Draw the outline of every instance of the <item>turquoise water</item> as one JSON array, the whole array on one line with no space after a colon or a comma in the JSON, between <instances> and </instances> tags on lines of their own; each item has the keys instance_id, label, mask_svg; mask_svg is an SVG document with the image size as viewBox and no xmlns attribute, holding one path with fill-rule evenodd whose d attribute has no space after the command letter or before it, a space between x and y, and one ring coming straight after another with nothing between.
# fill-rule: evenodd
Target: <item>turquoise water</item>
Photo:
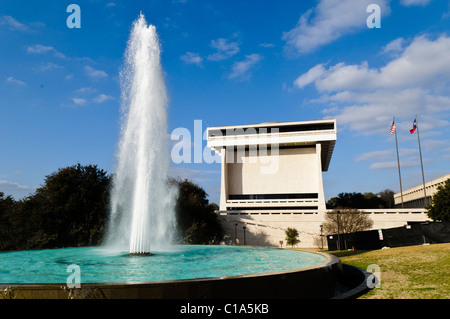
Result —
<instances>
[{"instance_id":1,"label":"turquoise water","mask_svg":"<svg viewBox=\"0 0 450 319\"><path fill-rule=\"evenodd\" d=\"M72 264L80 266L81 283L123 283L217 277L254 274L288 270L306 267L324 262L326 258L321 255L303 252L259 247L221 246L183 246L173 246L172 251L158 252L153 250L154 256L129 256L124 252L111 251L103 247L90 247L4 252L0 253L0 283L66 283L68 276L73 273L67 271L67 267Z\"/></svg>"}]
</instances>

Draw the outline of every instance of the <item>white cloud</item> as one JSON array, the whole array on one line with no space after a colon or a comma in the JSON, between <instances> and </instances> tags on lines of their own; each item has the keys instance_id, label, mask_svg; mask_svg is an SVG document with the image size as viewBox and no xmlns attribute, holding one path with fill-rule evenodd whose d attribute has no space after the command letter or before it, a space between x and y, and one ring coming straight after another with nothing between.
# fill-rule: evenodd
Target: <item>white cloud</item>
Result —
<instances>
[{"instance_id":1,"label":"white cloud","mask_svg":"<svg viewBox=\"0 0 450 319\"><path fill-rule=\"evenodd\" d=\"M72 98L72 100L76 105L81 106L86 104L87 102L87 100L83 98Z\"/></svg>"},{"instance_id":2,"label":"white cloud","mask_svg":"<svg viewBox=\"0 0 450 319\"><path fill-rule=\"evenodd\" d=\"M23 189L30 189L30 187L24 185L20 185L20 184L16 182L12 182L4 180L0 180L0 185L2 188L6 186L7 187L11 187Z\"/></svg>"},{"instance_id":3,"label":"white cloud","mask_svg":"<svg viewBox=\"0 0 450 319\"><path fill-rule=\"evenodd\" d=\"M340 124L349 125L351 129L359 131L365 134L384 133L392 120L393 115L410 121L414 114L421 114L422 127L432 129L441 127L449 124L445 118L450 112L450 53L450 37L442 36L432 41L425 36L416 37L401 53L384 66L372 69L366 61L355 65L348 65L342 62L326 68L319 64L309 70L294 81L296 87L301 88L312 83L322 95L317 101L331 107L322 111L328 117L335 117Z\"/></svg>"},{"instance_id":4,"label":"white cloud","mask_svg":"<svg viewBox=\"0 0 450 319\"><path fill-rule=\"evenodd\" d=\"M186 52L187 53L183 55L179 58L182 60L187 64L194 64L198 66L202 66L203 59L198 53Z\"/></svg>"},{"instance_id":5,"label":"white cloud","mask_svg":"<svg viewBox=\"0 0 450 319\"><path fill-rule=\"evenodd\" d=\"M339 63L331 67L314 81L317 87L320 91L331 91L363 89L396 88L433 88L444 80L450 80L450 55L448 55L450 48L450 38L443 36L434 41L428 39L424 35L416 38L403 52L399 57L394 59L385 66L380 68L369 68L368 63L365 61L359 65L347 65L344 63ZM427 60L427 64L422 62Z\"/></svg>"},{"instance_id":6,"label":"white cloud","mask_svg":"<svg viewBox=\"0 0 450 319\"><path fill-rule=\"evenodd\" d=\"M398 168L398 163L395 159L394 161L376 162L370 165L369 169L373 170L388 169L393 169L397 170ZM420 165L420 161L418 157L411 157L404 159L400 158L400 165L401 170L408 168L419 167ZM425 163L429 163L429 160L424 160Z\"/></svg>"},{"instance_id":7,"label":"white cloud","mask_svg":"<svg viewBox=\"0 0 450 319\"><path fill-rule=\"evenodd\" d=\"M103 94L99 94L92 98L86 97L74 97L70 99L78 106L82 106L93 102L94 103L100 104L105 102L109 100L114 100L114 97L106 94L101 93ZM89 87L85 87L75 91L76 93L81 94L85 96L87 94L89 95L97 91L96 89Z\"/></svg>"},{"instance_id":8,"label":"white cloud","mask_svg":"<svg viewBox=\"0 0 450 319\"><path fill-rule=\"evenodd\" d=\"M398 38L390 42L385 46L382 48L382 52L383 54L390 53L397 53L403 51L405 42L406 41L402 38Z\"/></svg>"},{"instance_id":9,"label":"white cloud","mask_svg":"<svg viewBox=\"0 0 450 319\"><path fill-rule=\"evenodd\" d=\"M450 142L447 140L436 140L426 139L428 140L423 140L421 143L425 151L440 150L444 150L450 146Z\"/></svg>"},{"instance_id":10,"label":"white cloud","mask_svg":"<svg viewBox=\"0 0 450 319\"><path fill-rule=\"evenodd\" d=\"M0 180L0 192L2 192L7 196L11 195L16 199L18 199L28 195L36 190L36 187L26 186L28 185L23 185L19 183L6 180Z\"/></svg>"},{"instance_id":11,"label":"white cloud","mask_svg":"<svg viewBox=\"0 0 450 319\"><path fill-rule=\"evenodd\" d=\"M258 45L261 47L266 48L276 47L275 46L273 43L262 43Z\"/></svg>"},{"instance_id":12,"label":"white cloud","mask_svg":"<svg viewBox=\"0 0 450 319\"><path fill-rule=\"evenodd\" d=\"M373 3L373 0L319 0L317 6L309 10L301 16L296 26L292 30L283 33L282 39L287 42L286 48L289 53L300 54L308 53L312 52L318 48L334 41L346 34L367 28L366 20L369 14L366 11L368 5ZM380 7L382 16L390 14L389 0L380 0L376 2Z\"/></svg>"},{"instance_id":13,"label":"white cloud","mask_svg":"<svg viewBox=\"0 0 450 319\"><path fill-rule=\"evenodd\" d=\"M114 97L104 94L100 94L94 98L93 99L94 102L97 103L102 103L108 100L113 100L114 98Z\"/></svg>"},{"instance_id":14,"label":"white cloud","mask_svg":"<svg viewBox=\"0 0 450 319\"><path fill-rule=\"evenodd\" d=\"M107 73L101 70L97 70L93 68L90 66L85 66L84 71L85 69L86 74L93 79L96 80L107 77L108 76Z\"/></svg>"},{"instance_id":15,"label":"white cloud","mask_svg":"<svg viewBox=\"0 0 450 319\"><path fill-rule=\"evenodd\" d=\"M236 62L232 67L232 71L228 78L231 79L238 79L245 80L249 79L250 75L250 70L262 60L262 56L258 54L252 54L250 55L246 55L246 58L242 61Z\"/></svg>"},{"instance_id":16,"label":"white cloud","mask_svg":"<svg viewBox=\"0 0 450 319\"><path fill-rule=\"evenodd\" d=\"M318 64L307 72L298 77L294 82L294 85L299 88L302 88L314 82L325 74L326 71L323 65L324 64Z\"/></svg>"},{"instance_id":17,"label":"white cloud","mask_svg":"<svg viewBox=\"0 0 450 319\"><path fill-rule=\"evenodd\" d=\"M215 61L219 61L227 59L233 56L239 52L240 51L239 44L236 42L231 42L228 40L223 38L219 38L216 40L212 40L211 43L211 47L216 49L218 51L208 56L208 60Z\"/></svg>"},{"instance_id":18,"label":"white cloud","mask_svg":"<svg viewBox=\"0 0 450 319\"><path fill-rule=\"evenodd\" d=\"M12 31L16 31L27 32L31 30L28 26L18 21L14 18L10 16L3 16L1 17L0 18L0 25L5 25L8 29Z\"/></svg>"},{"instance_id":19,"label":"white cloud","mask_svg":"<svg viewBox=\"0 0 450 319\"><path fill-rule=\"evenodd\" d=\"M56 50L55 48L51 46L47 46L39 44L35 44L27 47L27 52L33 54L43 54L48 52L52 52L54 56L61 58L65 58L65 55Z\"/></svg>"},{"instance_id":20,"label":"white cloud","mask_svg":"<svg viewBox=\"0 0 450 319\"><path fill-rule=\"evenodd\" d=\"M97 91L98 90L92 87L83 87L75 91L78 93L84 94L87 93L93 93Z\"/></svg>"},{"instance_id":21,"label":"white cloud","mask_svg":"<svg viewBox=\"0 0 450 319\"><path fill-rule=\"evenodd\" d=\"M419 5L420 6L424 6L428 5L431 1L432 0L401 0L400 3L405 6L415 6Z\"/></svg>"},{"instance_id":22,"label":"white cloud","mask_svg":"<svg viewBox=\"0 0 450 319\"><path fill-rule=\"evenodd\" d=\"M24 185L22 185L16 182L13 182L5 180L0 180L0 190L4 192L4 193L20 189L23 190L31 190L34 188Z\"/></svg>"},{"instance_id":23,"label":"white cloud","mask_svg":"<svg viewBox=\"0 0 450 319\"><path fill-rule=\"evenodd\" d=\"M27 52L30 53L36 53L40 54L41 53L45 53L53 50L54 48L50 46L46 46L37 44L36 45L28 46L27 48Z\"/></svg>"},{"instance_id":24,"label":"white cloud","mask_svg":"<svg viewBox=\"0 0 450 319\"><path fill-rule=\"evenodd\" d=\"M42 63L38 66L33 68L34 71L39 72L44 72L63 68L63 67L57 64L50 62L46 63Z\"/></svg>"},{"instance_id":25,"label":"white cloud","mask_svg":"<svg viewBox=\"0 0 450 319\"><path fill-rule=\"evenodd\" d=\"M386 161L395 157L396 156L395 149L391 148L392 149L384 150L372 151L361 154L357 156L354 160L356 162L372 161L373 160L382 161ZM414 149L403 148L399 148L399 155L400 157L409 156L418 153L418 150Z\"/></svg>"},{"instance_id":26,"label":"white cloud","mask_svg":"<svg viewBox=\"0 0 450 319\"><path fill-rule=\"evenodd\" d=\"M20 80L16 79L11 76L6 79L7 82L16 84L25 86L26 84L26 83Z\"/></svg>"}]
</instances>

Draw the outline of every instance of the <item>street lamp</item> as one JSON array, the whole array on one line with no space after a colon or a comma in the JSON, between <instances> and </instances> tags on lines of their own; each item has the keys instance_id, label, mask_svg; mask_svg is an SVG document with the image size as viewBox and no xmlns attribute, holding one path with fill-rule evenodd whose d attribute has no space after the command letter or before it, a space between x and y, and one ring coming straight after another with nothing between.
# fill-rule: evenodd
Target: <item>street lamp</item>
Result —
<instances>
[{"instance_id":1,"label":"street lamp","mask_svg":"<svg viewBox=\"0 0 450 319\"><path fill-rule=\"evenodd\" d=\"M323 224L320 225L320 229L321 245L321 246L322 251L324 246L323 241Z\"/></svg>"},{"instance_id":2,"label":"street lamp","mask_svg":"<svg viewBox=\"0 0 450 319\"><path fill-rule=\"evenodd\" d=\"M340 211L338 210L336 211L337 217L337 249L339 252L340 248L340 234L339 221L339 217Z\"/></svg>"}]
</instances>

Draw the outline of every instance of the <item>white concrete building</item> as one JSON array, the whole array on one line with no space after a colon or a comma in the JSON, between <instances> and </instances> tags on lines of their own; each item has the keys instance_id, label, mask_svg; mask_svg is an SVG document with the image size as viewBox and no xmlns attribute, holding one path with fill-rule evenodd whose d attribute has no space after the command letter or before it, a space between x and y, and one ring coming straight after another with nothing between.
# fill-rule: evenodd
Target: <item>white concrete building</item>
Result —
<instances>
[{"instance_id":1,"label":"white concrete building","mask_svg":"<svg viewBox=\"0 0 450 319\"><path fill-rule=\"evenodd\" d=\"M285 230L289 227L293 227L300 231L300 247L314 247L314 237L320 236L320 227L327 212L325 202L322 173L328 171L337 136L336 119L325 120L278 123L271 122L253 125L211 127L207 129L207 145L221 156L221 186L219 214L229 240L233 243L251 245L280 246L280 241L285 242ZM395 227L404 225L409 221L422 221L427 218L423 209L416 212L394 210L368 211L374 221L374 228L389 225Z\"/></svg>"},{"instance_id":2,"label":"white concrete building","mask_svg":"<svg viewBox=\"0 0 450 319\"><path fill-rule=\"evenodd\" d=\"M429 181L425 183L425 192L424 194L424 189L423 184L418 185L414 187L402 191L403 199L403 208L423 208L425 205L425 194L427 199L427 204L429 203L434 195L437 191L438 186L444 185L446 180L450 178L450 174L445 175ZM402 196L400 192L394 194L394 199L395 207L401 207Z\"/></svg>"},{"instance_id":3,"label":"white concrete building","mask_svg":"<svg viewBox=\"0 0 450 319\"><path fill-rule=\"evenodd\" d=\"M256 125L247 125L207 128L208 146L220 154L222 167L220 207L220 211L247 210L269 210L314 211L325 209L325 202L322 178L322 171L327 171L329 166L336 139L336 120L331 120L278 123L264 123Z\"/></svg>"}]
</instances>

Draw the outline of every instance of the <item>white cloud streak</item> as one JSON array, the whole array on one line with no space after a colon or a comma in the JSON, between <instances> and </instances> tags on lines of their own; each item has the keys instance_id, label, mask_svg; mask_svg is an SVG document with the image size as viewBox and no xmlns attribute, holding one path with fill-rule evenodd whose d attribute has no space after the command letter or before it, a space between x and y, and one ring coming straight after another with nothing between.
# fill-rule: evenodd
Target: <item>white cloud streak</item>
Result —
<instances>
[{"instance_id":1,"label":"white cloud streak","mask_svg":"<svg viewBox=\"0 0 450 319\"><path fill-rule=\"evenodd\" d=\"M369 14L366 11L368 5L373 3L373 0L319 0L317 6L302 14L296 26L291 30L283 33L282 39L287 43L286 49L289 54L296 55L310 53L320 47L328 44L347 34L352 33L367 28L366 20ZM385 16L390 14L389 0L380 0L376 2L381 7L381 16Z\"/></svg>"},{"instance_id":2,"label":"white cloud streak","mask_svg":"<svg viewBox=\"0 0 450 319\"><path fill-rule=\"evenodd\" d=\"M0 180L0 190L2 190L4 192L3 190L11 191L12 190L19 189L26 190L30 190L34 188L24 185L22 185L16 182L13 182L4 180Z\"/></svg>"},{"instance_id":3,"label":"white cloud streak","mask_svg":"<svg viewBox=\"0 0 450 319\"><path fill-rule=\"evenodd\" d=\"M77 106L81 106L86 105L93 102L93 103L100 104L110 100L116 99L112 96L105 94L99 94L92 98L82 97L74 97L71 99L73 103ZM92 93L96 90L91 88L87 87L89 88L82 88L76 91L78 93L84 94L85 93Z\"/></svg>"},{"instance_id":4,"label":"white cloud streak","mask_svg":"<svg viewBox=\"0 0 450 319\"><path fill-rule=\"evenodd\" d=\"M114 98L114 97L104 94L99 94L99 95L94 98L93 97L93 102L97 103L99 104L109 100L113 100Z\"/></svg>"},{"instance_id":5,"label":"white cloud streak","mask_svg":"<svg viewBox=\"0 0 450 319\"><path fill-rule=\"evenodd\" d=\"M62 66L51 62L47 62L49 63L42 63L38 66L33 68L34 71L39 72L44 72L59 69L63 68Z\"/></svg>"},{"instance_id":6,"label":"white cloud streak","mask_svg":"<svg viewBox=\"0 0 450 319\"><path fill-rule=\"evenodd\" d=\"M109 75L107 73L101 70L97 70L93 68L90 66L85 66L85 68L84 69L86 74L90 77L95 80L99 80L100 79L105 78Z\"/></svg>"},{"instance_id":7,"label":"white cloud streak","mask_svg":"<svg viewBox=\"0 0 450 319\"><path fill-rule=\"evenodd\" d=\"M86 104L87 102L87 100L83 98L73 98L72 100L77 106L81 106Z\"/></svg>"},{"instance_id":8,"label":"white cloud streak","mask_svg":"<svg viewBox=\"0 0 450 319\"><path fill-rule=\"evenodd\" d=\"M250 78L251 74L251 69L255 67L262 59L262 56L258 54L253 54L249 55L246 55L246 58L242 61L236 62L232 67L232 71L228 78L230 79L234 79L247 80Z\"/></svg>"},{"instance_id":9,"label":"white cloud streak","mask_svg":"<svg viewBox=\"0 0 450 319\"><path fill-rule=\"evenodd\" d=\"M203 58L197 53L189 52L185 52L187 53L183 55L179 58L187 64L193 64L198 66L202 66Z\"/></svg>"},{"instance_id":10,"label":"white cloud streak","mask_svg":"<svg viewBox=\"0 0 450 319\"><path fill-rule=\"evenodd\" d=\"M14 78L11 76L7 78L6 81L7 82L17 84L23 86L27 85L26 84L25 82Z\"/></svg>"},{"instance_id":11,"label":"white cloud streak","mask_svg":"<svg viewBox=\"0 0 450 319\"><path fill-rule=\"evenodd\" d=\"M417 37L397 56L383 67L373 68L365 61L360 64L347 65L343 62L326 68L321 64L317 65L298 77L294 82L294 86L302 88L313 83L321 95L317 103L326 103L328 108L322 110L326 117L335 117L340 124L349 125L351 129L367 134L380 133L384 134L391 123L393 115L411 120L415 114L421 114L421 121L423 129L435 129L449 124L445 117L450 115L450 54L450 38L443 35L433 41L426 36Z\"/></svg>"},{"instance_id":12,"label":"white cloud streak","mask_svg":"<svg viewBox=\"0 0 450 319\"><path fill-rule=\"evenodd\" d=\"M4 25L8 30L15 31L28 32L32 29L26 25L20 22L11 16L9 16L5 15L5 16L0 17L0 25Z\"/></svg>"},{"instance_id":13,"label":"white cloud streak","mask_svg":"<svg viewBox=\"0 0 450 319\"><path fill-rule=\"evenodd\" d=\"M239 44L236 42L231 42L228 40L224 38L219 38L211 41L211 47L216 49L218 51L208 56L207 59L213 61L219 61L227 59L235 55L240 51Z\"/></svg>"},{"instance_id":14,"label":"white cloud streak","mask_svg":"<svg viewBox=\"0 0 450 319\"><path fill-rule=\"evenodd\" d=\"M401 0L400 3L405 6L424 6L428 5L431 1L432 0Z\"/></svg>"},{"instance_id":15,"label":"white cloud streak","mask_svg":"<svg viewBox=\"0 0 450 319\"><path fill-rule=\"evenodd\" d=\"M405 41L406 40L402 38L398 38L390 42L385 46L382 49L382 53L384 54L391 53L395 53L402 52L404 48Z\"/></svg>"},{"instance_id":16,"label":"white cloud streak","mask_svg":"<svg viewBox=\"0 0 450 319\"><path fill-rule=\"evenodd\" d=\"M58 51L53 47L51 46L47 46L39 44L35 44L27 47L27 52L31 54L38 54L53 53L53 55L59 58L66 58L65 55Z\"/></svg>"},{"instance_id":17,"label":"white cloud streak","mask_svg":"<svg viewBox=\"0 0 450 319\"><path fill-rule=\"evenodd\" d=\"M386 150L380 150L367 152L359 155L353 160L356 162L360 162L377 160L378 161L386 161L390 159L395 158L396 154L394 148ZM401 157L410 156L418 153L418 150L414 149L402 148L399 149L399 154Z\"/></svg>"}]
</instances>

